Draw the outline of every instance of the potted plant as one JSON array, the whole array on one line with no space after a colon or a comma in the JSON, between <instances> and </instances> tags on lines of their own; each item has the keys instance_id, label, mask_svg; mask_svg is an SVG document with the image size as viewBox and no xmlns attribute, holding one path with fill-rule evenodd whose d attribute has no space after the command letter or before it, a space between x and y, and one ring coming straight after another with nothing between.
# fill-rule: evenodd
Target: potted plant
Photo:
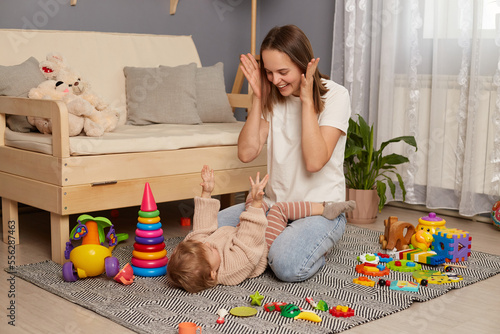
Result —
<instances>
[{"instance_id":1,"label":"potted plant","mask_svg":"<svg viewBox=\"0 0 500 334\"><path fill-rule=\"evenodd\" d=\"M403 141L412 146L417 150L417 145L414 136L402 136L391 139L382 143L379 149L374 149L374 134L373 125L369 126L363 118L358 114L358 123L350 118L346 144L344 162L346 185L348 189L348 200L355 200L357 203L357 209L347 214L348 221L356 223L370 223L375 221L377 210L380 212L386 203L386 189L388 184L393 198L395 197L396 187L391 177L395 175L402 191L403 201L405 201L406 191L402 177L397 171L396 166L410 161L408 158L399 154L391 153L393 154L383 155L383 150L391 143ZM361 201L358 195L367 200L371 203L364 203L362 198Z\"/></svg>"}]
</instances>

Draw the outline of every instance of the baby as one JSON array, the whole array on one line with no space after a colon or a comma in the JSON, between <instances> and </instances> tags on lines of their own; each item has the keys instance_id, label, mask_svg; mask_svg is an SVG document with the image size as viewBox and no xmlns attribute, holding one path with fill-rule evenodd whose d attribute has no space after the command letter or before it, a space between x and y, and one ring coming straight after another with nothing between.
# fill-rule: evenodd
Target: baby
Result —
<instances>
[{"instance_id":1,"label":"baby","mask_svg":"<svg viewBox=\"0 0 500 334\"><path fill-rule=\"evenodd\" d=\"M262 206L264 188L268 180L268 174L261 180L258 172L255 181L250 176L251 192L251 201L246 210L240 216L240 222L237 227L228 226L218 227L217 215L220 208L220 201L211 198L215 183L213 170L205 165L201 172L202 181L201 185L202 189L201 196L194 199L195 209L193 220L193 229L173 251L167 267L167 276L171 285L178 288L182 288L191 293L195 293L219 284L226 285L236 285L248 278L255 277L263 273L266 268L268 249L265 239L265 232L268 222Z\"/></svg>"}]
</instances>

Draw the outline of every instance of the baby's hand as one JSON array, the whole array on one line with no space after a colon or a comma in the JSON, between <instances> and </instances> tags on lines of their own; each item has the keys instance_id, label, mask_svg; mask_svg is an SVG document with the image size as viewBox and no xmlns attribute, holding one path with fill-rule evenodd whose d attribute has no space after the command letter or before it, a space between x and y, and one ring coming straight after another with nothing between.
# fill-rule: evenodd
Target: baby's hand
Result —
<instances>
[{"instance_id":1,"label":"baby's hand","mask_svg":"<svg viewBox=\"0 0 500 334\"><path fill-rule=\"evenodd\" d=\"M264 194L264 189L268 181L269 175L266 175L261 181L260 178L260 173L257 173L257 175L255 181L255 183L251 177L250 176L251 190L251 195L252 201L251 206L256 207L261 207Z\"/></svg>"},{"instance_id":2,"label":"baby's hand","mask_svg":"<svg viewBox=\"0 0 500 334\"><path fill-rule=\"evenodd\" d=\"M202 188L202 193L201 197L210 197L213 190L214 190L215 182L214 173L213 169L210 169L208 165L204 165L201 172L201 175L203 182L200 184Z\"/></svg>"}]
</instances>

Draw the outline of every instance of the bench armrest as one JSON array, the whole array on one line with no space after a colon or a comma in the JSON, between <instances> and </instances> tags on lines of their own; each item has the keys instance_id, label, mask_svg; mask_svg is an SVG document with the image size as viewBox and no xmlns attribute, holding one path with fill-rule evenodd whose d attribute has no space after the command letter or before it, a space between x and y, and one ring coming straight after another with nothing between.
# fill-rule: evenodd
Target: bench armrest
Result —
<instances>
[{"instance_id":1,"label":"bench armrest","mask_svg":"<svg viewBox=\"0 0 500 334\"><path fill-rule=\"evenodd\" d=\"M56 157L69 157L69 128L67 107L63 101L24 98L0 96L0 146L5 146L6 114L29 116L34 116L52 119L52 143L53 151L52 155Z\"/></svg>"}]
</instances>

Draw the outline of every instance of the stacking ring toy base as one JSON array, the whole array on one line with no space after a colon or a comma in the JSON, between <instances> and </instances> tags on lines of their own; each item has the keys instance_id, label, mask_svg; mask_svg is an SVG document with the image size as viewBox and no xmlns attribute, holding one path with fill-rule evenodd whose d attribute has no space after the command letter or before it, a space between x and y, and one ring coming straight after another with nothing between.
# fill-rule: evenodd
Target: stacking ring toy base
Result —
<instances>
[{"instance_id":1,"label":"stacking ring toy base","mask_svg":"<svg viewBox=\"0 0 500 334\"><path fill-rule=\"evenodd\" d=\"M166 266L168 262L168 258L167 257L163 257L163 258L155 260L143 260L136 258L132 258L130 263L134 266L142 268L149 268L147 269L162 267Z\"/></svg>"},{"instance_id":2,"label":"stacking ring toy base","mask_svg":"<svg viewBox=\"0 0 500 334\"><path fill-rule=\"evenodd\" d=\"M153 277L165 275L167 270L167 266L155 268L143 268L137 267L132 265L133 271L134 271L134 275L144 277Z\"/></svg>"},{"instance_id":3,"label":"stacking ring toy base","mask_svg":"<svg viewBox=\"0 0 500 334\"><path fill-rule=\"evenodd\" d=\"M165 249L165 243L163 242L159 244L147 245L136 243L135 242L133 246L134 250L135 250L139 252L149 252L149 253L162 251L163 250Z\"/></svg>"}]
</instances>

